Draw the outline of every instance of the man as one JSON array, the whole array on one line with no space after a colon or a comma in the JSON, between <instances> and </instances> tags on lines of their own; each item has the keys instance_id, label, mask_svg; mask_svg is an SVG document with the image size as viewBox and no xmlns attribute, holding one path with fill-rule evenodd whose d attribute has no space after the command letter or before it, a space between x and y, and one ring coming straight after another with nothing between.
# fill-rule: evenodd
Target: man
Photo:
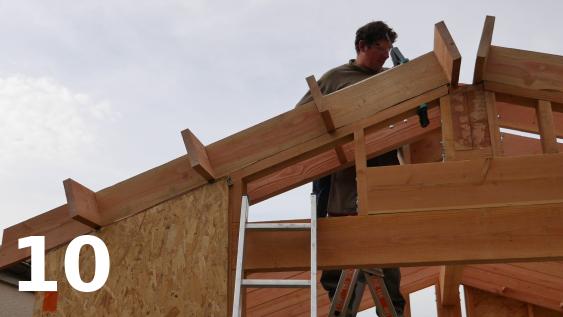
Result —
<instances>
[{"instance_id":1,"label":"man","mask_svg":"<svg viewBox=\"0 0 563 317\"><path fill-rule=\"evenodd\" d=\"M387 70L383 65L389 57L389 52L391 45L397 39L397 35L385 22L378 21L369 23L356 30L355 47L358 56L348 63L330 70L317 81L321 92L324 95L332 93ZM354 216L358 215L357 206L357 192L355 166L346 169L320 179L313 182L313 193L317 195L317 217L325 217ZM403 316L405 301L399 290L401 276L399 268L383 269L385 276L384 280L398 316ZM326 270L322 272L321 283L328 292L331 300L334 296L342 270ZM394 165L399 165L396 150L367 161L367 167ZM297 105L298 106L314 101L309 90ZM392 43L388 41L386 34L391 39Z\"/></svg>"}]
</instances>

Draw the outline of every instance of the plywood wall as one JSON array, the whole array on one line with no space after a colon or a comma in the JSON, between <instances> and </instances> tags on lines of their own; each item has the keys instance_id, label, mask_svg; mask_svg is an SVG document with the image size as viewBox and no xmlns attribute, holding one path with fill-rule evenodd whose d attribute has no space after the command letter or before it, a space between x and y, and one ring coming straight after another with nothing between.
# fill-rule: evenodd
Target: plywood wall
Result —
<instances>
[{"instance_id":1,"label":"plywood wall","mask_svg":"<svg viewBox=\"0 0 563 317\"><path fill-rule=\"evenodd\" d=\"M473 288L473 298L475 309L475 317L529 317L528 304L523 302ZM558 312L533 305L533 316L538 317L563 317L563 313Z\"/></svg>"},{"instance_id":2,"label":"plywood wall","mask_svg":"<svg viewBox=\"0 0 563 317\"><path fill-rule=\"evenodd\" d=\"M46 257L46 279L58 281L58 295L57 312L51 313L42 311L44 295L42 291L36 294L34 316L164 316L168 317L183 316L227 316L227 277L228 235L227 231L228 199L228 187L225 179L211 185L207 185L92 233L104 241L109 251L111 264L109 278L100 290L90 293L79 292L69 285L64 272L64 256L67 246L60 247ZM94 253L92 247L84 246L81 251L79 262L81 276L84 282L92 281L94 274Z\"/></svg>"}]
</instances>

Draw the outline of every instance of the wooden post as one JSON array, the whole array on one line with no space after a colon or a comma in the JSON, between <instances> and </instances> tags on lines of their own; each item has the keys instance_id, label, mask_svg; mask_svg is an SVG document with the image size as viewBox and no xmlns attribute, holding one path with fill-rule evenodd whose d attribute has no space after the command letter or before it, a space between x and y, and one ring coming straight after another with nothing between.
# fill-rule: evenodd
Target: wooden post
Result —
<instances>
[{"instance_id":1,"label":"wooden post","mask_svg":"<svg viewBox=\"0 0 563 317\"><path fill-rule=\"evenodd\" d=\"M101 220L96 198L95 192L94 192L69 178L63 182L66 196L69 213L71 218L93 228L97 228L101 226Z\"/></svg>"},{"instance_id":2,"label":"wooden post","mask_svg":"<svg viewBox=\"0 0 563 317\"><path fill-rule=\"evenodd\" d=\"M441 267L440 273L440 277L441 299L442 305L456 305L459 300L459 288L464 266L462 265L445 265Z\"/></svg>"},{"instance_id":3,"label":"wooden post","mask_svg":"<svg viewBox=\"0 0 563 317\"><path fill-rule=\"evenodd\" d=\"M494 92L485 91L485 98L487 109L487 114L490 134L491 144L493 151L493 157L503 157L503 151L502 147L500 129L498 121L498 114L496 104L496 98Z\"/></svg>"},{"instance_id":4,"label":"wooden post","mask_svg":"<svg viewBox=\"0 0 563 317\"><path fill-rule=\"evenodd\" d=\"M456 157L454 137L453 126L451 111L450 99L449 95L440 98L440 105L442 128L442 137L444 145L445 161L455 161Z\"/></svg>"},{"instance_id":5,"label":"wooden post","mask_svg":"<svg viewBox=\"0 0 563 317\"><path fill-rule=\"evenodd\" d=\"M465 302L466 310L466 317L475 317L475 309L473 297L473 290L471 287L467 286L464 285Z\"/></svg>"},{"instance_id":6,"label":"wooden post","mask_svg":"<svg viewBox=\"0 0 563 317\"><path fill-rule=\"evenodd\" d=\"M360 129L354 133L355 158L356 168L357 189L358 199L358 204L359 216L368 216L368 204L367 189L366 174L367 162L365 146L365 139L364 130Z\"/></svg>"},{"instance_id":7,"label":"wooden post","mask_svg":"<svg viewBox=\"0 0 563 317\"><path fill-rule=\"evenodd\" d=\"M483 74L485 67L491 44L494 27L495 20L495 16L487 16L484 25L482 35L479 46L475 66L474 73L473 84L478 84L476 83L482 82Z\"/></svg>"},{"instance_id":8,"label":"wooden post","mask_svg":"<svg viewBox=\"0 0 563 317\"><path fill-rule=\"evenodd\" d=\"M411 317L411 309L410 298L410 294L409 294L404 295L404 296L406 303L404 310L404 316L407 317Z\"/></svg>"},{"instance_id":9,"label":"wooden post","mask_svg":"<svg viewBox=\"0 0 563 317\"><path fill-rule=\"evenodd\" d=\"M533 305L529 303L527 303L528 313L528 317L534 317Z\"/></svg>"},{"instance_id":10,"label":"wooden post","mask_svg":"<svg viewBox=\"0 0 563 317\"><path fill-rule=\"evenodd\" d=\"M544 154L549 154L558 153L558 147L553 116L551 102L542 100L538 100L536 109L536 113L538 124L541 140L542 150Z\"/></svg>"}]
</instances>

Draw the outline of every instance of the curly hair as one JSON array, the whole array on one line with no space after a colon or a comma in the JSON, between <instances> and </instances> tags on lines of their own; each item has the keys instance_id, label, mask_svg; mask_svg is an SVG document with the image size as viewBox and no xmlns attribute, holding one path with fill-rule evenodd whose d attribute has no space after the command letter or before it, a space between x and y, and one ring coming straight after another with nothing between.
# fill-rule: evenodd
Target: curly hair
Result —
<instances>
[{"instance_id":1,"label":"curly hair","mask_svg":"<svg viewBox=\"0 0 563 317\"><path fill-rule=\"evenodd\" d=\"M356 33L355 44L355 48L358 55L360 51L359 47L359 43L362 39L366 44L368 48L374 43L385 38L388 33L391 40L391 44L395 42L398 36L396 32L385 23L381 21L373 21L359 28Z\"/></svg>"}]
</instances>

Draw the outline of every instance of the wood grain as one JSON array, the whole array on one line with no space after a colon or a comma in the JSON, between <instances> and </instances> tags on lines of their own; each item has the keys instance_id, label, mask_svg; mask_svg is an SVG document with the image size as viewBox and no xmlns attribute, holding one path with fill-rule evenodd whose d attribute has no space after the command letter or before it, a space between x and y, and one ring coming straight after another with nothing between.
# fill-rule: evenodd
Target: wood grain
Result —
<instances>
[{"instance_id":1,"label":"wood grain","mask_svg":"<svg viewBox=\"0 0 563 317\"><path fill-rule=\"evenodd\" d=\"M389 214L355 217L324 218L318 220L318 269L419 266L432 265L484 263L506 263L540 261L559 261L563 259L563 237L559 234L563 228L563 204L553 204L549 205L519 206L467 209L463 210ZM305 233L270 233L250 232L247 237L247 249L245 263L247 271L267 271L306 270L309 264L309 235ZM238 226L234 223L233 234L238 235ZM383 241L375 245L369 241Z\"/></svg>"},{"instance_id":2,"label":"wood grain","mask_svg":"<svg viewBox=\"0 0 563 317\"><path fill-rule=\"evenodd\" d=\"M441 122L442 124L442 134L444 146L445 158L446 161L456 161L455 140L453 125L450 98L449 96L445 96L440 99Z\"/></svg>"},{"instance_id":3,"label":"wood grain","mask_svg":"<svg viewBox=\"0 0 563 317\"><path fill-rule=\"evenodd\" d=\"M490 141L492 150L492 154L494 158L499 158L503 156L503 152L500 133L500 129L498 121L498 115L497 110L495 93L487 91L485 93L485 98L487 111L488 125L490 136Z\"/></svg>"},{"instance_id":4,"label":"wood grain","mask_svg":"<svg viewBox=\"0 0 563 317\"><path fill-rule=\"evenodd\" d=\"M500 117L498 121L500 127L525 132L539 134L539 129L537 121L536 112L534 108L511 104L498 101L498 93L497 95L497 112ZM555 133L557 138L563 138L563 113L552 112L555 128Z\"/></svg>"},{"instance_id":5,"label":"wood grain","mask_svg":"<svg viewBox=\"0 0 563 317\"><path fill-rule=\"evenodd\" d=\"M552 110L558 112L563 112L563 93L545 90L539 90L524 88L516 86L512 86L496 82L484 81L484 87L486 91L490 91L503 94L503 100L497 97L497 100L513 104L518 104L535 108L537 100L544 100L552 102Z\"/></svg>"},{"instance_id":6,"label":"wood grain","mask_svg":"<svg viewBox=\"0 0 563 317\"><path fill-rule=\"evenodd\" d=\"M370 214L432 210L442 210L515 205L532 205L563 202L563 154L553 154L548 156L538 155L448 162L367 168L367 180Z\"/></svg>"},{"instance_id":7,"label":"wood grain","mask_svg":"<svg viewBox=\"0 0 563 317\"><path fill-rule=\"evenodd\" d=\"M95 193L87 188L71 179L66 179L63 183L67 200L67 204L70 217L75 220L87 225L93 228L97 228L101 226L100 216L96 200Z\"/></svg>"},{"instance_id":8,"label":"wood grain","mask_svg":"<svg viewBox=\"0 0 563 317\"><path fill-rule=\"evenodd\" d=\"M538 123L538 128L541 139L541 142L543 154L553 154L559 152L554 121L550 101L538 100L536 111L536 115Z\"/></svg>"},{"instance_id":9,"label":"wood grain","mask_svg":"<svg viewBox=\"0 0 563 317\"><path fill-rule=\"evenodd\" d=\"M484 25L478 49L477 54L474 72L473 84L476 84L482 82L483 74L491 45L494 28L495 18L494 16L487 16Z\"/></svg>"},{"instance_id":10,"label":"wood grain","mask_svg":"<svg viewBox=\"0 0 563 317\"><path fill-rule=\"evenodd\" d=\"M440 293L442 305L455 305L459 302L460 298L459 289L461 277L463 273L464 267L463 265L446 265L440 267L440 283L441 295Z\"/></svg>"},{"instance_id":11,"label":"wood grain","mask_svg":"<svg viewBox=\"0 0 563 317\"><path fill-rule=\"evenodd\" d=\"M368 203L366 179L366 174L367 164L365 144L365 137L363 129L361 129L354 133L355 158L356 164L357 195L358 197L358 212L359 216L367 216L369 208Z\"/></svg>"},{"instance_id":12,"label":"wood grain","mask_svg":"<svg viewBox=\"0 0 563 317\"><path fill-rule=\"evenodd\" d=\"M459 79L461 60L461 55L451 35L444 22L443 21L435 24L434 45L434 52L449 82L453 86L457 86Z\"/></svg>"},{"instance_id":13,"label":"wood grain","mask_svg":"<svg viewBox=\"0 0 563 317\"><path fill-rule=\"evenodd\" d=\"M507 133L503 133L503 143L504 153L505 157L515 156L530 155L537 155L543 153L540 140L532 138L520 136L512 134ZM563 143L558 143L559 152L563 153Z\"/></svg>"},{"instance_id":14,"label":"wood grain","mask_svg":"<svg viewBox=\"0 0 563 317\"><path fill-rule=\"evenodd\" d=\"M195 135L188 129L181 132L183 139L185 145L192 168L204 178L208 181L214 180L214 175L213 170L206 151L205 147Z\"/></svg>"}]
</instances>

